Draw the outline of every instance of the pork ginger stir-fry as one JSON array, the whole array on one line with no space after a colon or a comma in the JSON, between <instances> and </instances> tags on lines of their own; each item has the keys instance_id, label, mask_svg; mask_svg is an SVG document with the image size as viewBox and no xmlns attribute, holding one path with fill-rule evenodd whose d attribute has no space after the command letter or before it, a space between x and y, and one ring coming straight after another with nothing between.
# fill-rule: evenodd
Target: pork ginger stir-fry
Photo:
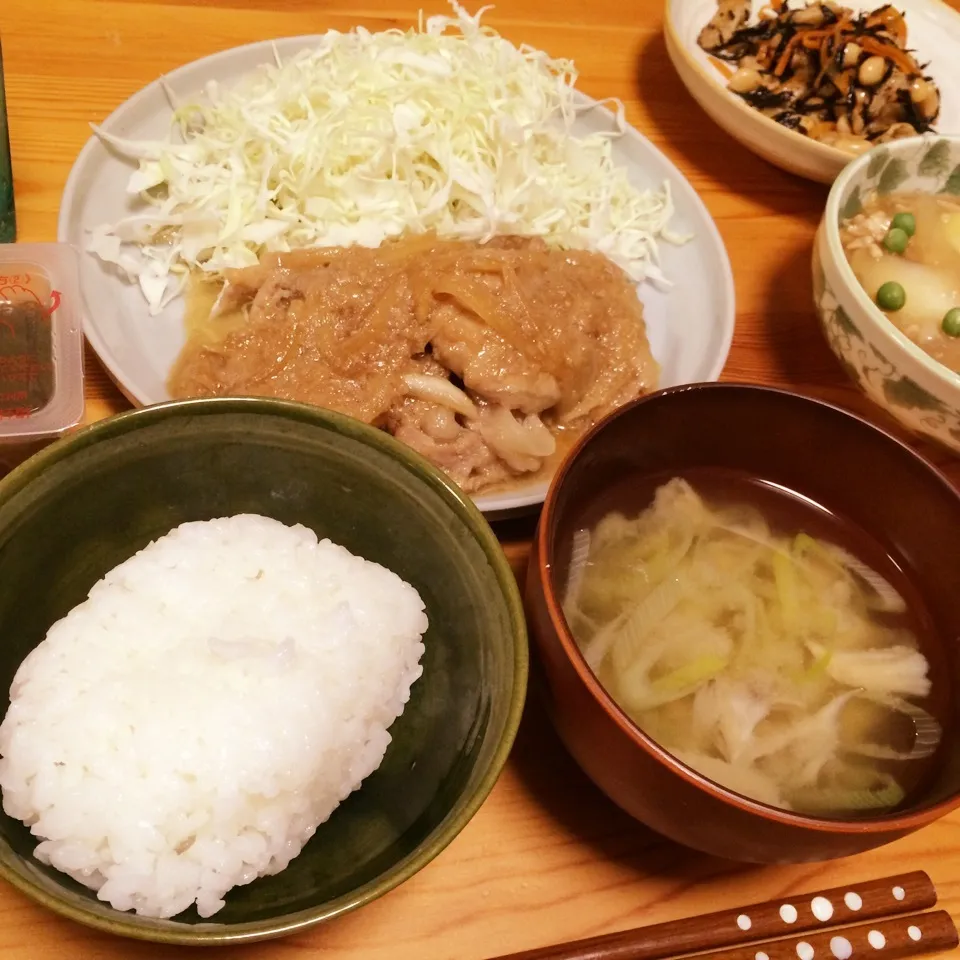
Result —
<instances>
[{"instance_id":1,"label":"pork ginger stir-fry","mask_svg":"<svg viewBox=\"0 0 960 960\"><path fill-rule=\"evenodd\" d=\"M583 655L609 693L646 733L692 768L735 791L771 805L821 815L850 817L892 808L904 799L904 783L916 780L922 759L932 757L940 737L939 723L915 701L929 694L928 664L916 646L903 599L889 583L842 548L801 533L792 538L774 534L762 514L750 505L710 507L684 479L675 479L657 489L653 505L634 520L611 512L592 531L580 530L574 540L564 611Z\"/></svg>"},{"instance_id":2,"label":"pork ginger stir-fry","mask_svg":"<svg viewBox=\"0 0 960 960\"><path fill-rule=\"evenodd\" d=\"M185 346L168 383L173 397L260 395L313 403L380 426L419 451L470 493L535 473L556 450L558 436L577 433L617 407L656 387L659 369L650 352L636 290L621 269L599 253L556 251L537 239L500 237L485 245L420 237L388 243L377 249L359 247L306 250L264 258L259 266L227 272L227 283L210 323Z\"/></svg>"},{"instance_id":3,"label":"pork ginger stir-fry","mask_svg":"<svg viewBox=\"0 0 960 960\"><path fill-rule=\"evenodd\" d=\"M785 126L852 153L861 152L875 144L930 131L940 112L940 95L937 86L907 46L907 28L903 15L890 5L860 15L829 0L791 9L778 0L763 8L757 23L749 25L750 0L718 0L718 11L699 35L698 44L708 53L736 66L727 87L755 108Z\"/></svg>"}]
</instances>

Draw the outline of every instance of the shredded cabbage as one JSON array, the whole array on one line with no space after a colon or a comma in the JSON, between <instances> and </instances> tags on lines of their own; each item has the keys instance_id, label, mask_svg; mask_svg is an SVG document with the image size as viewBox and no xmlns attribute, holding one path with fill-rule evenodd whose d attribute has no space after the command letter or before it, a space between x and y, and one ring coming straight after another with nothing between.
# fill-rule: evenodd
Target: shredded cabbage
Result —
<instances>
[{"instance_id":1,"label":"shredded cabbage","mask_svg":"<svg viewBox=\"0 0 960 960\"><path fill-rule=\"evenodd\" d=\"M406 232L433 231L442 238L485 239L504 233L540 236L562 248L586 248L605 253L637 281L667 282L659 266L658 241L684 242L667 228L673 212L669 183L658 191L638 191L612 159L610 133L577 138L571 132L578 113L574 65L526 45L518 48L479 22L486 7L471 17L454 1L454 16L432 16L416 30L327 32L316 47L260 68L229 89L210 81L199 100L176 107L169 141L127 140L94 126L94 131L111 150L139 164L126 187L145 207L116 223L97 226L88 237L88 249L138 282L153 314L177 296L191 269L217 276L225 269L255 264L260 254L305 247L362 244L370 247ZM626 130L622 104L615 102L619 132Z\"/></svg>"},{"instance_id":2,"label":"shredded cabbage","mask_svg":"<svg viewBox=\"0 0 960 960\"><path fill-rule=\"evenodd\" d=\"M574 537L563 610L586 660L610 694L647 734L698 771L730 789L784 808L818 814L867 815L902 802L907 765L933 756L943 736L940 724L930 712L909 700L930 694L929 666L905 620L906 605L893 586L845 550L802 533L789 538L773 532L761 512L747 505L708 506L686 480L675 479L657 489L652 506L633 519L610 512L590 531L582 530Z\"/></svg>"}]
</instances>

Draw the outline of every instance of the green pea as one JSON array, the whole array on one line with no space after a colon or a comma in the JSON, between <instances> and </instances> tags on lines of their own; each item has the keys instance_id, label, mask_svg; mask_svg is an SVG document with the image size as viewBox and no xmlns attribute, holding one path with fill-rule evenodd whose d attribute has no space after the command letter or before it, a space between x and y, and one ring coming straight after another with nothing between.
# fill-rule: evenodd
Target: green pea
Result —
<instances>
[{"instance_id":1,"label":"green pea","mask_svg":"<svg viewBox=\"0 0 960 960\"><path fill-rule=\"evenodd\" d=\"M890 229L883 241L885 248L892 253L897 254L902 254L906 249L909 242L909 237L906 231L896 227Z\"/></svg>"},{"instance_id":2,"label":"green pea","mask_svg":"<svg viewBox=\"0 0 960 960\"><path fill-rule=\"evenodd\" d=\"M902 230L908 237L912 237L916 231L916 222L915 217L912 213L906 212L901 212L894 216L891 223L891 228Z\"/></svg>"},{"instance_id":3,"label":"green pea","mask_svg":"<svg viewBox=\"0 0 960 960\"><path fill-rule=\"evenodd\" d=\"M960 307L954 307L947 312L944 317L941 324L943 332L948 336L952 337L956 337L960 336Z\"/></svg>"},{"instance_id":4,"label":"green pea","mask_svg":"<svg viewBox=\"0 0 960 960\"><path fill-rule=\"evenodd\" d=\"M906 301L906 294L902 285L894 281L888 281L882 285L877 292L876 301L879 307L885 311L894 312L901 310Z\"/></svg>"}]
</instances>

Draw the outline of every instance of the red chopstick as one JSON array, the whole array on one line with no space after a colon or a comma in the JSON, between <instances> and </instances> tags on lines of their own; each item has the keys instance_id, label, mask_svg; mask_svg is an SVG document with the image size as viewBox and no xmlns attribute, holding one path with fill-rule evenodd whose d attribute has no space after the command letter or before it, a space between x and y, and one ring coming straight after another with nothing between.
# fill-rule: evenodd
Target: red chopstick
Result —
<instances>
[{"instance_id":1,"label":"red chopstick","mask_svg":"<svg viewBox=\"0 0 960 960\"><path fill-rule=\"evenodd\" d=\"M881 960L920 955L957 946L957 931L950 917L944 911L915 915L937 904L936 889L925 872L916 872L838 887L809 894L791 895L748 906L503 956L497 960L659 960L691 954L708 954L730 960L840 960L868 956ZM853 952L845 954L845 941ZM875 946L883 938L884 947Z\"/></svg>"}]
</instances>

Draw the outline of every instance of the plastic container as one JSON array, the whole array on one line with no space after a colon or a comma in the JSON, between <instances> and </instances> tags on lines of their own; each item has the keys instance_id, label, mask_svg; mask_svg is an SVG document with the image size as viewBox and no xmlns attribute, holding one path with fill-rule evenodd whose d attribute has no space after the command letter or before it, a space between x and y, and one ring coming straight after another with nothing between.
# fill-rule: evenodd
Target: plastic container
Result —
<instances>
[{"instance_id":1,"label":"plastic container","mask_svg":"<svg viewBox=\"0 0 960 960\"><path fill-rule=\"evenodd\" d=\"M80 316L78 257L75 250L68 244L0 244L0 445L27 444L57 437L80 422L84 413L83 370L83 340Z\"/></svg>"}]
</instances>

